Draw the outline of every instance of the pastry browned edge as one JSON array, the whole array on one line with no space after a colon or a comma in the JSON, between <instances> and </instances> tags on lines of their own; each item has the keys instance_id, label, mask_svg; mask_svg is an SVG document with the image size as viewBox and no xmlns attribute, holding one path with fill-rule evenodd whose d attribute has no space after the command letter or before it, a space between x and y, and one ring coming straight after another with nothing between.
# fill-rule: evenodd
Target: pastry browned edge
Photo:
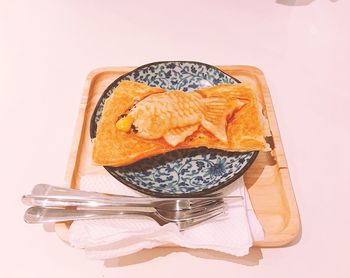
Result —
<instances>
[{"instance_id":1,"label":"pastry browned edge","mask_svg":"<svg viewBox=\"0 0 350 278\"><path fill-rule=\"evenodd\" d=\"M270 133L267 121L262 112L261 106L251 88L244 84L224 84L198 90L196 91L205 97L216 97L229 92L234 95L237 99L244 101L245 105L237 112L233 116L227 123L226 129L228 142L224 143L218 139L201 126L183 142L174 147L170 145L162 138L153 140L141 138L134 133L121 131L116 128L116 123L122 114L126 113L138 102L152 94L156 94L163 93L165 90L155 87L151 87L145 84L131 81L122 81L106 101L103 110L101 118L98 124L96 136L93 142L93 152L92 157L94 164L106 166L124 166L135 162L141 159L179 149L201 147L205 147L235 152L256 151L268 151L270 148L265 139Z\"/></svg>"}]
</instances>

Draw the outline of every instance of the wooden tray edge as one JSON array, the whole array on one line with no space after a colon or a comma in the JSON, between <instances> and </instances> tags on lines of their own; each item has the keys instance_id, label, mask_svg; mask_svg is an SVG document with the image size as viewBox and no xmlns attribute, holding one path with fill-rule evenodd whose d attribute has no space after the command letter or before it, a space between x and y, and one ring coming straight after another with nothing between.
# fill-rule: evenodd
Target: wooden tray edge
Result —
<instances>
[{"instance_id":1,"label":"wooden tray edge","mask_svg":"<svg viewBox=\"0 0 350 278\"><path fill-rule=\"evenodd\" d=\"M266 108L268 112L267 115L273 139L274 147L273 155L275 158L278 165L281 178L286 196L288 196L287 200L290 213L288 223L282 231L277 234L274 234L276 240L272 241L267 240L263 242L258 242L254 243L254 246L259 247L277 247L286 246L296 241L300 235L301 229L300 216L289 172L287 161L285 155L277 120L271 96L263 71L256 67L252 66L238 66L246 70L252 72L257 76L261 84Z\"/></svg>"},{"instance_id":2,"label":"wooden tray edge","mask_svg":"<svg viewBox=\"0 0 350 278\"><path fill-rule=\"evenodd\" d=\"M254 242L254 247L280 247L292 244L300 238L301 230L300 215L291 181L287 162L284 151L277 120L271 96L263 71L257 67L246 65L240 65L232 66L226 65L217 67L226 72L237 70L252 73L259 79L267 112L267 116L273 139L274 147L273 155L276 160L283 185L285 193L288 197L287 200L290 214L288 223L280 233L276 234L271 234L275 237L272 242L268 239L261 242Z\"/></svg>"}]
</instances>

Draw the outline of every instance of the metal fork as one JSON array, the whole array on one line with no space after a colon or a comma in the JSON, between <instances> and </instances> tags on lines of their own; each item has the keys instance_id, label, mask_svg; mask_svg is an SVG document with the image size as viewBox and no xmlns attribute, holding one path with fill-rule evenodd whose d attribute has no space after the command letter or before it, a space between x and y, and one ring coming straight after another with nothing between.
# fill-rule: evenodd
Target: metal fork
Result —
<instances>
[{"instance_id":1,"label":"metal fork","mask_svg":"<svg viewBox=\"0 0 350 278\"><path fill-rule=\"evenodd\" d=\"M219 194L207 196L186 198L165 198L143 197L138 197L100 193L59 187L43 184L38 184L33 189L31 194L25 195L22 198L22 202L30 206L61 207L72 206L91 207L89 208L115 206L150 207L154 207L158 209L171 210L189 210L198 207L205 207L220 201L224 200L227 202L242 200L242 196L223 196Z\"/></svg>"},{"instance_id":2,"label":"metal fork","mask_svg":"<svg viewBox=\"0 0 350 278\"><path fill-rule=\"evenodd\" d=\"M144 216L149 217L156 221L160 225L162 226L168 223L176 223L181 231L183 230L203 222L224 213L225 209L225 204L222 202L207 206L205 209L198 209L183 211L159 210L152 208L134 208L122 209L118 207L107 209L77 209L66 207L68 208L31 207L25 213L24 219L26 223L34 224L52 222L59 222L92 219L100 219L113 218L121 216L129 215Z\"/></svg>"},{"instance_id":3,"label":"metal fork","mask_svg":"<svg viewBox=\"0 0 350 278\"><path fill-rule=\"evenodd\" d=\"M22 197L22 202L32 207L26 211L24 219L27 223L34 223L57 222L87 219L97 219L117 217L123 215L138 215L151 217L161 225L171 222L176 223L181 230L195 225L219 215L225 211L225 201L237 201L242 199L242 196L224 196L221 194L199 197L189 198L169 198L137 197L91 192L72 189L43 184L38 184L33 189L31 193Z\"/></svg>"},{"instance_id":4,"label":"metal fork","mask_svg":"<svg viewBox=\"0 0 350 278\"><path fill-rule=\"evenodd\" d=\"M126 209L131 208L152 208L156 209L160 211L186 211L193 212L201 210L204 211L208 208L223 203L223 199L217 199L198 201L192 201L185 199L160 200L149 202L137 202L129 201L125 202L121 201L115 202L107 202L103 200L86 199L86 200L60 198L58 195L56 198L41 196L26 195L22 197L22 202L30 206L50 207L59 208L74 207L78 207L82 209L113 209L122 208Z\"/></svg>"}]
</instances>

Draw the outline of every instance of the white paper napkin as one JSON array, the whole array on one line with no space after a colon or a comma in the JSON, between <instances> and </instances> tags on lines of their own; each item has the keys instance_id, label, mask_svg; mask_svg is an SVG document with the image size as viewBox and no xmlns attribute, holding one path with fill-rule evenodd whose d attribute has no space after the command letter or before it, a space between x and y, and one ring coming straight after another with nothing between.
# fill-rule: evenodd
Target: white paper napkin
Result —
<instances>
[{"instance_id":1,"label":"white paper napkin","mask_svg":"<svg viewBox=\"0 0 350 278\"><path fill-rule=\"evenodd\" d=\"M73 247L85 249L87 256L92 259L99 259L101 260L118 257L138 252L142 249L148 249L164 245L176 245L191 248L201 248L210 249L238 256L243 256L247 254L254 241L258 241L264 239L264 232L252 208L248 193L244 185L243 178L240 178L231 185L232 190L231 195L243 195L244 199L230 205L225 215L217 217L180 233L176 225L173 222L160 227L153 219L135 217L95 220L74 221L71 226L69 232L69 241ZM138 196L138 193L123 185L110 176L98 175L100 176L85 176L81 178L80 187L82 190Z\"/></svg>"}]
</instances>

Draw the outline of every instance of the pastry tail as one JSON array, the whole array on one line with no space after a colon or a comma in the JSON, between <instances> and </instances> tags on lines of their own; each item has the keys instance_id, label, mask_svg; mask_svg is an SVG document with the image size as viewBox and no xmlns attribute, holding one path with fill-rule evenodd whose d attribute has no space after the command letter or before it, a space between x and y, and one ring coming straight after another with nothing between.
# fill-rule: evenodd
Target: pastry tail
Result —
<instances>
[{"instance_id":1,"label":"pastry tail","mask_svg":"<svg viewBox=\"0 0 350 278\"><path fill-rule=\"evenodd\" d=\"M205 98L204 100L206 107L203 118L201 124L206 129L211 133L218 139L224 143L228 143L227 133L226 132L227 120L232 116L234 112L238 111L244 104L244 102L230 98L225 98L213 97L211 98Z\"/></svg>"}]
</instances>

